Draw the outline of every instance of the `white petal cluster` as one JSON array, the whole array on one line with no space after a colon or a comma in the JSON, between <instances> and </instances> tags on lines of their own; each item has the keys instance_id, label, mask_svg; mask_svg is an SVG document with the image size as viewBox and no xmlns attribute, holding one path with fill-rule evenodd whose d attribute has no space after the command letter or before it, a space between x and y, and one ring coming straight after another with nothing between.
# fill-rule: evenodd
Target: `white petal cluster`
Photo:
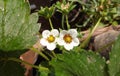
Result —
<instances>
[{"instance_id":1,"label":"white petal cluster","mask_svg":"<svg viewBox=\"0 0 120 76\"><path fill-rule=\"evenodd\" d=\"M73 49L74 46L78 46L80 43L78 37L77 39L77 34L78 34L76 29L71 29L67 31L66 30L62 30L60 33L60 35L57 41L58 44L62 46L63 45L66 50L70 50Z\"/></svg>"},{"instance_id":2,"label":"white petal cluster","mask_svg":"<svg viewBox=\"0 0 120 76\"><path fill-rule=\"evenodd\" d=\"M57 38L59 35L59 33L57 29L54 29L50 31L48 30L44 30L42 33L42 38L40 40L41 45L46 46L48 50L54 50L56 47Z\"/></svg>"},{"instance_id":3,"label":"white petal cluster","mask_svg":"<svg viewBox=\"0 0 120 76\"><path fill-rule=\"evenodd\" d=\"M78 37L77 39L77 34L78 34L76 29L74 29L64 30L60 31L60 34L59 31L56 29L54 29L50 31L48 30L46 30L42 32L42 39L41 37L40 42L42 45L47 47L47 49L52 50L54 50L55 49L57 44L61 46L65 46L63 47L67 50L70 50L74 48L74 47L79 45L80 43Z\"/></svg>"}]
</instances>

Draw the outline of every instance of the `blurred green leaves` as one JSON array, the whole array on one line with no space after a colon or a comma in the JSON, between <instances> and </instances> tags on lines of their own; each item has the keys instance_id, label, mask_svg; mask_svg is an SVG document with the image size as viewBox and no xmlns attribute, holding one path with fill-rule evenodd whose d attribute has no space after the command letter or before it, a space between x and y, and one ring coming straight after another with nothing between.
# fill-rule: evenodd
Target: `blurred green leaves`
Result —
<instances>
[{"instance_id":1,"label":"blurred green leaves","mask_svg":"<svg viewBox=\"0 0 120 76\"><path fill-rule=\"evenodd\" d=\"M109 25L118 25L120 20L120 8L119 10L120 6L120 1L118 0L84 0L86 1L82 0L84 1L78 0L70 0L68 1L78 2L80 4L81 8L80 7L81 10L77 12L85 13L83 14L86 16L83 16L88 18L84 20L84 23L82 20L82 22L78 22L81 23L83 22L83 27L84 26L89 25L89 24L94 25L99 18L102 17L102 22L105 26L106 24Z\"/></svg>"}]
</instances>

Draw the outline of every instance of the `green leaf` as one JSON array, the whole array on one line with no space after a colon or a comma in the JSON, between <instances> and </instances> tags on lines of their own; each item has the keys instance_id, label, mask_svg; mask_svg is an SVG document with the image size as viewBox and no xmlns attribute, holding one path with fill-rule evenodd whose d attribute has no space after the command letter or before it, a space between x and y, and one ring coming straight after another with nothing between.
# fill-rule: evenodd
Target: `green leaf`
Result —
<instances>
[{"instance_id":1,"label":"green leaf","mask_svg":"<svg viewBox=\"0 0 120 76\"><path fill-rule=\"evenodd\" d=\"M55 75L58 76L104 76L104 73L105 63L104 59L103 59L98 55L92 52L83 51L79 53L77 52L69 51L71 52L69 52L62 54L58 55L57 58L51 59L53 60L49 63L54 67L55 71Z\"/></svg>"},{"instance_id":2,"label":"green leaf","mask_svg":"<svg viewBox=\"0 0 120 76\"><path fill-rule=\"evenodd\" d=\"M116 39L115 43L112 48L110 55L110 59L108 64L109 72L110 76L120 76L120 57L119 59L120 53L120 35L117 40Z\"/></svg>"},{"instance_id":3,"label":"green leaf","mask_svg":"<svg viewBox=\"0 0 120 76\"><path fill-rule=\"evenodd\" d=\"M17 63L12 61L1 61L0 59L0 76L24 76L24 73L25 69L19 64L21 63Z\"/></svg>"},{"instance_id":4,"label":"green leaf","mask_svg":"<svg viewBox=\"0 0 120 76\"><path fill-rule=\"evenodd\" d=\"M0 49L3 51L15 51L27 49L31 47L36 42L37 38L35 34L38 32L39 28L38 23L37 25L38 15L36 13L30 14L30 12L29 3L24 0L1 0L0 3L4 5L0 5Z\"/></svg>"},{"instance_id":5,"label":"green leaf","mask_svg":"<svg viewBox=\"0 0 120 76\"><path fill-rule=\"evenodd\" d=\"M40 71L40 75L38 76L48 76L49 72L50 71Z\"/></svg>"}]
</instances>

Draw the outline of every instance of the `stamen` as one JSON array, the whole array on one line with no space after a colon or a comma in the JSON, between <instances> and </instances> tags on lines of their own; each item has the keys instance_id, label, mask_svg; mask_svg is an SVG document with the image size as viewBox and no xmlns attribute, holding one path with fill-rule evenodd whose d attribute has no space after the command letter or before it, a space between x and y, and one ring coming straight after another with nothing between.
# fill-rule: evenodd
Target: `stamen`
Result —
<instances>
[{"instance_id":1,"label":"stamen","mask_svg":"<svg viewBox=\"0 0 120 76\"><path fill-rule=\"evenodd\" d=\"M55 37L52 35L50 35L47 39L48 42L51 43L55 41Z\"/></svg>"},{"instance_id":2,"label":"stamen","mask_svg":"<svg viewBox=\"0 0 120 76\"><path fill-rule=\"evenodd\" d=\"M72 38L70 34L66 34L63 38L66 43L71 43L72 42Z\"/></svg>"}]
</instances>

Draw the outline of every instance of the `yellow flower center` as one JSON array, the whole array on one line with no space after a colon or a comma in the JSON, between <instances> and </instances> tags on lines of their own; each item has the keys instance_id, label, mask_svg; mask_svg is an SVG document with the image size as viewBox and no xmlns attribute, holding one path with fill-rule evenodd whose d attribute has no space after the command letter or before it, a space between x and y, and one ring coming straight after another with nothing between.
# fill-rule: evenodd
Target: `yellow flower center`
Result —
<instances>
[{"instance_id":1,"label":"yellow flower center","mask_svg":"<svg viewBox=\"0 0 120 76\"><path fill-rule=\"evenodd\" d=\"M72 41L72 36L71 38L70 34L66 34L63 38L66 43L71 43Z\"/></svg>"},{"instance_id":2,"label":"yellow flower center","mask_svg":"<svg viewBox=\"0 0 120 76\"><path fill-rule=\"evenodd\" d=\"M52 35L50 35L47 39L48 42L51 43L55 41L55 37Z\"/></svg>"}]
</instances>

